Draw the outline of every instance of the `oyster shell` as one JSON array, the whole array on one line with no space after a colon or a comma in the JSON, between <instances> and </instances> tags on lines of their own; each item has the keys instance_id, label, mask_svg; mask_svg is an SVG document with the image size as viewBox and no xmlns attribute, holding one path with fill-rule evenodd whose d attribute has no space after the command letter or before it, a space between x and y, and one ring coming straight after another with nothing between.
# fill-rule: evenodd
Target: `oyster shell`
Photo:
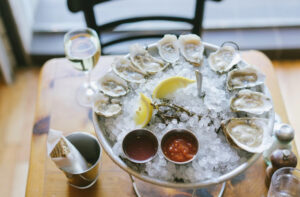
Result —
<instances>
[{"instance_id":1,"label":"oyster shell","mask_svg":"<svg viewBox=\"0 0 300 197\"><path fill-rule=\"evenodd\" d=\"M137 69L133 66L131 61L128 59L124 57L116 58L115 58L112 64L112 68L115 73L116 74L123 79L130 82L137 83L143 83L146 81L145 76L141 71L137 71Z\"/></svg>"},{"instance_id":2,"label":"oyster shell","mask_svg":"<svg viewBox=\"0 0 300 197\"><path fill-rule=\"evenodd\" d=\"M157 46L159 53L162 59L168 62L172 63L176 62L179 58L179 50L177 38L175 35L166 34L162 39L158 41Z\"/></svg>"},{"instance_id":3,"label":"oyster shell","mask_svg":"<svg viewBox=\"0 0 300 197\"><path fill-rule=\"evenodd\" d=\"M270 110L272 107L272 103L270 98L259 92L252 91L247 89L242 89L244 90L241 90L235 95L231 98L230 104L232 111L237 112L241 111L259 115Z\"/></svg>"},{"instance_id":4,"label":"oyster shell","mask_svg":"<svg viewBox=\"0 0 300 197\"><path fill-rule=\"evenodd\" d=\"M150 53L142 46L138 44L135 44L130 46L130 58L134 66L145 73L154 74L166 68L169 64L167 64L162 60L154 57L150 55Z\"/></svg>"},{"instance_id":5,"label":"oyster shell","mask_svg":"<svg viewBox=\"0 0 300 197\"><path fill-rule=\"evenodd\" d=\"M272 142L272 138L269 132L268 127L268 123L267 119L255 118L232 118L222 123L222 130L226 138L230 144L234 146L252 153L260 153L269 148Z\"/></svg>"},{"instance_id":6,"label":"oyster shell","mask_svg":"<svg viewBox=\"0 0 300 197\"><path fill-rule=\"evenodd\" d=\"M109 97L101 93L99 93L95 96L94 100L93 109L96 114L106 117L111 117L116 115L120 113L122 109L122 108L119 102L113 101L113 99L110 101Z\"/></svg>"},{"instance_id":7,"label":"oyster shell","mask_svg":"<svg viewBox=\"0 0 300 197\"><path fill-rule=\"evenodd\" d=\"M105 94L112 97L117 97L125 95L128 91L128 89L127 82L112 72L109 72L106 74L96 82L97 87Z\"/></svg>"},{"instance_id":8,"label":"oyster shell","mask_svg":"<svg viewBox=\"0 0 300 197\"><path fill-rule=\"evenodd\" d=\"M202 42L200 37L194 34L186 34L188 35L183 35L179 36L179 46L181 54L185 57L186 60L197 65L201 65L203 58L204 46Z\"/></svg>"},{"instance_id":9,"label":"oyster shell","mask_svg":"<svg viewBox=\"0 0 300 197\"><path fill-rule=\"evenodd\" d=\"M235 50L232 46L222 46L224 47L220 47L217 51L210 54L208 58L208 61L211 68L213 70L216 72L223 73L228 71L241 60L240 54L235 51Z\"/></svg>"},{"instance_id":10,"label":"oyster shell","mask_svg":"<svg viewBox=\"0 0 300 197\"><path fill-rule=\"evenodd\" d=\"M252 66L249 65L242 68L235 69L229 72L227 78L227 86L228 90L239 89L248 87L252 87L263 84L265 79L265 76Z\"/></svg>"}]
</instances>

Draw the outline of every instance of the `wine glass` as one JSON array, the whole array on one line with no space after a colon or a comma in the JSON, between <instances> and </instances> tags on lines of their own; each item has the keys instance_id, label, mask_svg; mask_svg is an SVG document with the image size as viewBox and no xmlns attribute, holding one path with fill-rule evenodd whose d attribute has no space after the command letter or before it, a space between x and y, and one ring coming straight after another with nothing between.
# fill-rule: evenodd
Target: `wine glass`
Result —
<instances>
[{"instance_id":1,"label":"wine glass","mask_svg":"<svg viewBox=\"0 0 300 197\"><path fill-rule=\"evenodd\" d=\"M86 82L81 85L77 90L76 95L77 102L81 105L87 107L91 107L93 102L93 98L96 93L96 91L93 87L91 83L91 71L98 61L100 56L101 52L100 42L97 33L93 29L89 28L81 28L79 29L71 30L65 34L64 39L64 45L66 57L71 61L74 68L78 70L83 71L87 76Z\"/></svg>"},{"instance_id":2,"label":"wine glass","mask_svg":"<svg viewBox=\"0 0 300 197\"><path fill-rule=\"evenodd\" d=\"M268 197L299 197L300 193L300 170L295 168L288 167L284 167L279 169L273 174L268 194Z\"/></svg>"}]
</instances>

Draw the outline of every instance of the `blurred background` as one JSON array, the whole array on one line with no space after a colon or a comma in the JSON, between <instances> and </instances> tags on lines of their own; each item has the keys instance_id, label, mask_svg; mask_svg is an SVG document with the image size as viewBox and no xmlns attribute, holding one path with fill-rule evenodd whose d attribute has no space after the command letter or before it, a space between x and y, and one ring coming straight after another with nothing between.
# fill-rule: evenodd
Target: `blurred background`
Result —
<instances>
[{"instance_id":1,"label":"blurred background","mask_svg":"<svg viewBox=\"0 0 300 197\"><path fill-rule=\"evenodd\" d=\"M57 57L64 57L64 51L63 36L68 30L86 25L84 14L80 11L75 13L70 11L67 4L67 0L0 0L0 141L1 145L0 152L0 175L6 179L0 178L0 186L1 196L24 196L25 192L31 136L38 84L38 75L42 66L47 60ZM226 41L234 41L244 50L254 49L262 51L272 60L280 85L290 120L296 131L300 128L299 114L300 110L298 87L300 72L300 0L205 0L204 13L201 38L206 42L219 45ZM189 18L193 17L195 8L195 0L116 0L94 6L97 24L105 24L120 18L153 15L176 15ZM122 25L114 29L102 32L100 41L108 41L120 33L142 32L148 32L154 29L163 32L169 32L170 29L185 33L190 29L191 25L179 22L168 22L148 21ZM128 52L128 45L134 41L107 47L104 52L108 54L123 54ZM158 39L143 39L138 42L145 44L154 42Z\"/></svg>"},{"instance_id":2,"label":"blurred background","mask_svg":"<svg viewBox=\"0 0 300 197\"><path fill-rule=\"evenodd\" d=\"M300 0L254 0L250 1L244 0L221 0L219 2L208 0L205 3L202 37L204 41L219 45L224 41L230 40L239 43L241 49L257 49L263 51L272 59L292 58L296 58L299 53L300 39ZM8 41L11 46L6 46L6 51L13 51L14 57L18 64L42 63L49 58L64 55L63 46L63 35L70 29L83 26L86 24L83 12L70 13L66 0L1 0L0 16L1 34L1 42ZM183 17L192 17L194 13L194 0L172 0L145 0L141 1L137 0L116 0L106 3L98 4L94 8L97 24L103 24L118 19L126 17L153 15L177 15ZM114 32L147 31L155 29L160 29L164 30L175 29L182 31L186 30L190 28L188 24L172 22L161 22L141 22L123 25L115 29ZM128 45L121 45L117 49L111 48L106 49L106 53L126 53L128 50ZM114 34L110 31L103 36L103 40L108 39ZM5 34L8 39L4 38Z\"/></svg>"}]
</instances>

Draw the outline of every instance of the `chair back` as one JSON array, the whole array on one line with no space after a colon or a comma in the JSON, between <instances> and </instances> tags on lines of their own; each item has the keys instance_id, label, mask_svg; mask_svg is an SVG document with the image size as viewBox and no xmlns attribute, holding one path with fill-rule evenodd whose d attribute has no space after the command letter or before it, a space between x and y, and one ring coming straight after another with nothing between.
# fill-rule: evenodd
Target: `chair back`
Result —
<instances>
[{"instance_id":1,"label":"chair back","mask_svg":"<svg viewBox=\"0 0 300 197\"><path fill-rule=\"evenodd\" d=\"M107 2L111 2L114 0L67 0L68 7L71 12L76 12L83 11L85 19L87 26L97 31L101 42L102 51L103 52L107 46L113 45L122 42L139 39L150 38L159 38L163 36L162 31L145 31L141 33L128 33L118 37L106 42L104 42L101 36L103 32L112 31L117 27L123 24L139 22L144 21L164 21L183 22L191 25L192 27L190 30L191 33L196 34L200 36L202 31L202 25L204 10L204 6L205 0L195 0L194 14L192 18L189 18L177 16L155 15L151 16L144 16L124 18L103 24L97 25L94 8L95 5ZM177 31L171 32L177 35L181 33ZM219 1L221 0L214 0Z\"/></svg>"}]
</instances>

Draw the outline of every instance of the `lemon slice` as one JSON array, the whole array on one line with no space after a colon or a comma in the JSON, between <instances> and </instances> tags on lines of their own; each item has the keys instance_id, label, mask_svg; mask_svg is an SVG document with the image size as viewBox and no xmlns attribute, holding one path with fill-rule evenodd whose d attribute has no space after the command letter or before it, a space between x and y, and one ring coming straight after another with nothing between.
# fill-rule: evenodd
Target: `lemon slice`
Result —
<instances>
[{"instance_id":1,"label":"lemon slice","mask_svg":"<svg viewBox=\"0 0 300 197\"><path fill-rule=\"evenodd\" d=\"M136 113L134 118L136 125L138 125L142 127L146 126L151 119L152 115L153 107L151 104L151 102L150 98L146 97L144 94L140 93L140 101L138 109L137 108Z\"/></svg>"},{"instance_id":2,"label":"lemon slice","mask_svg":"<svg viewBox=\"0 0 300 197\"><path fill-rule=\"evenodd\" d=\"M190 84L195 82L195 80L193 80L179 76L173 76L175 77L171 77L159 83L155 88L152 95L153 98L163 98L167 96L168 94L172 93L181 88L183 88L189 85Z\"/></svg>"}]
</instances>

